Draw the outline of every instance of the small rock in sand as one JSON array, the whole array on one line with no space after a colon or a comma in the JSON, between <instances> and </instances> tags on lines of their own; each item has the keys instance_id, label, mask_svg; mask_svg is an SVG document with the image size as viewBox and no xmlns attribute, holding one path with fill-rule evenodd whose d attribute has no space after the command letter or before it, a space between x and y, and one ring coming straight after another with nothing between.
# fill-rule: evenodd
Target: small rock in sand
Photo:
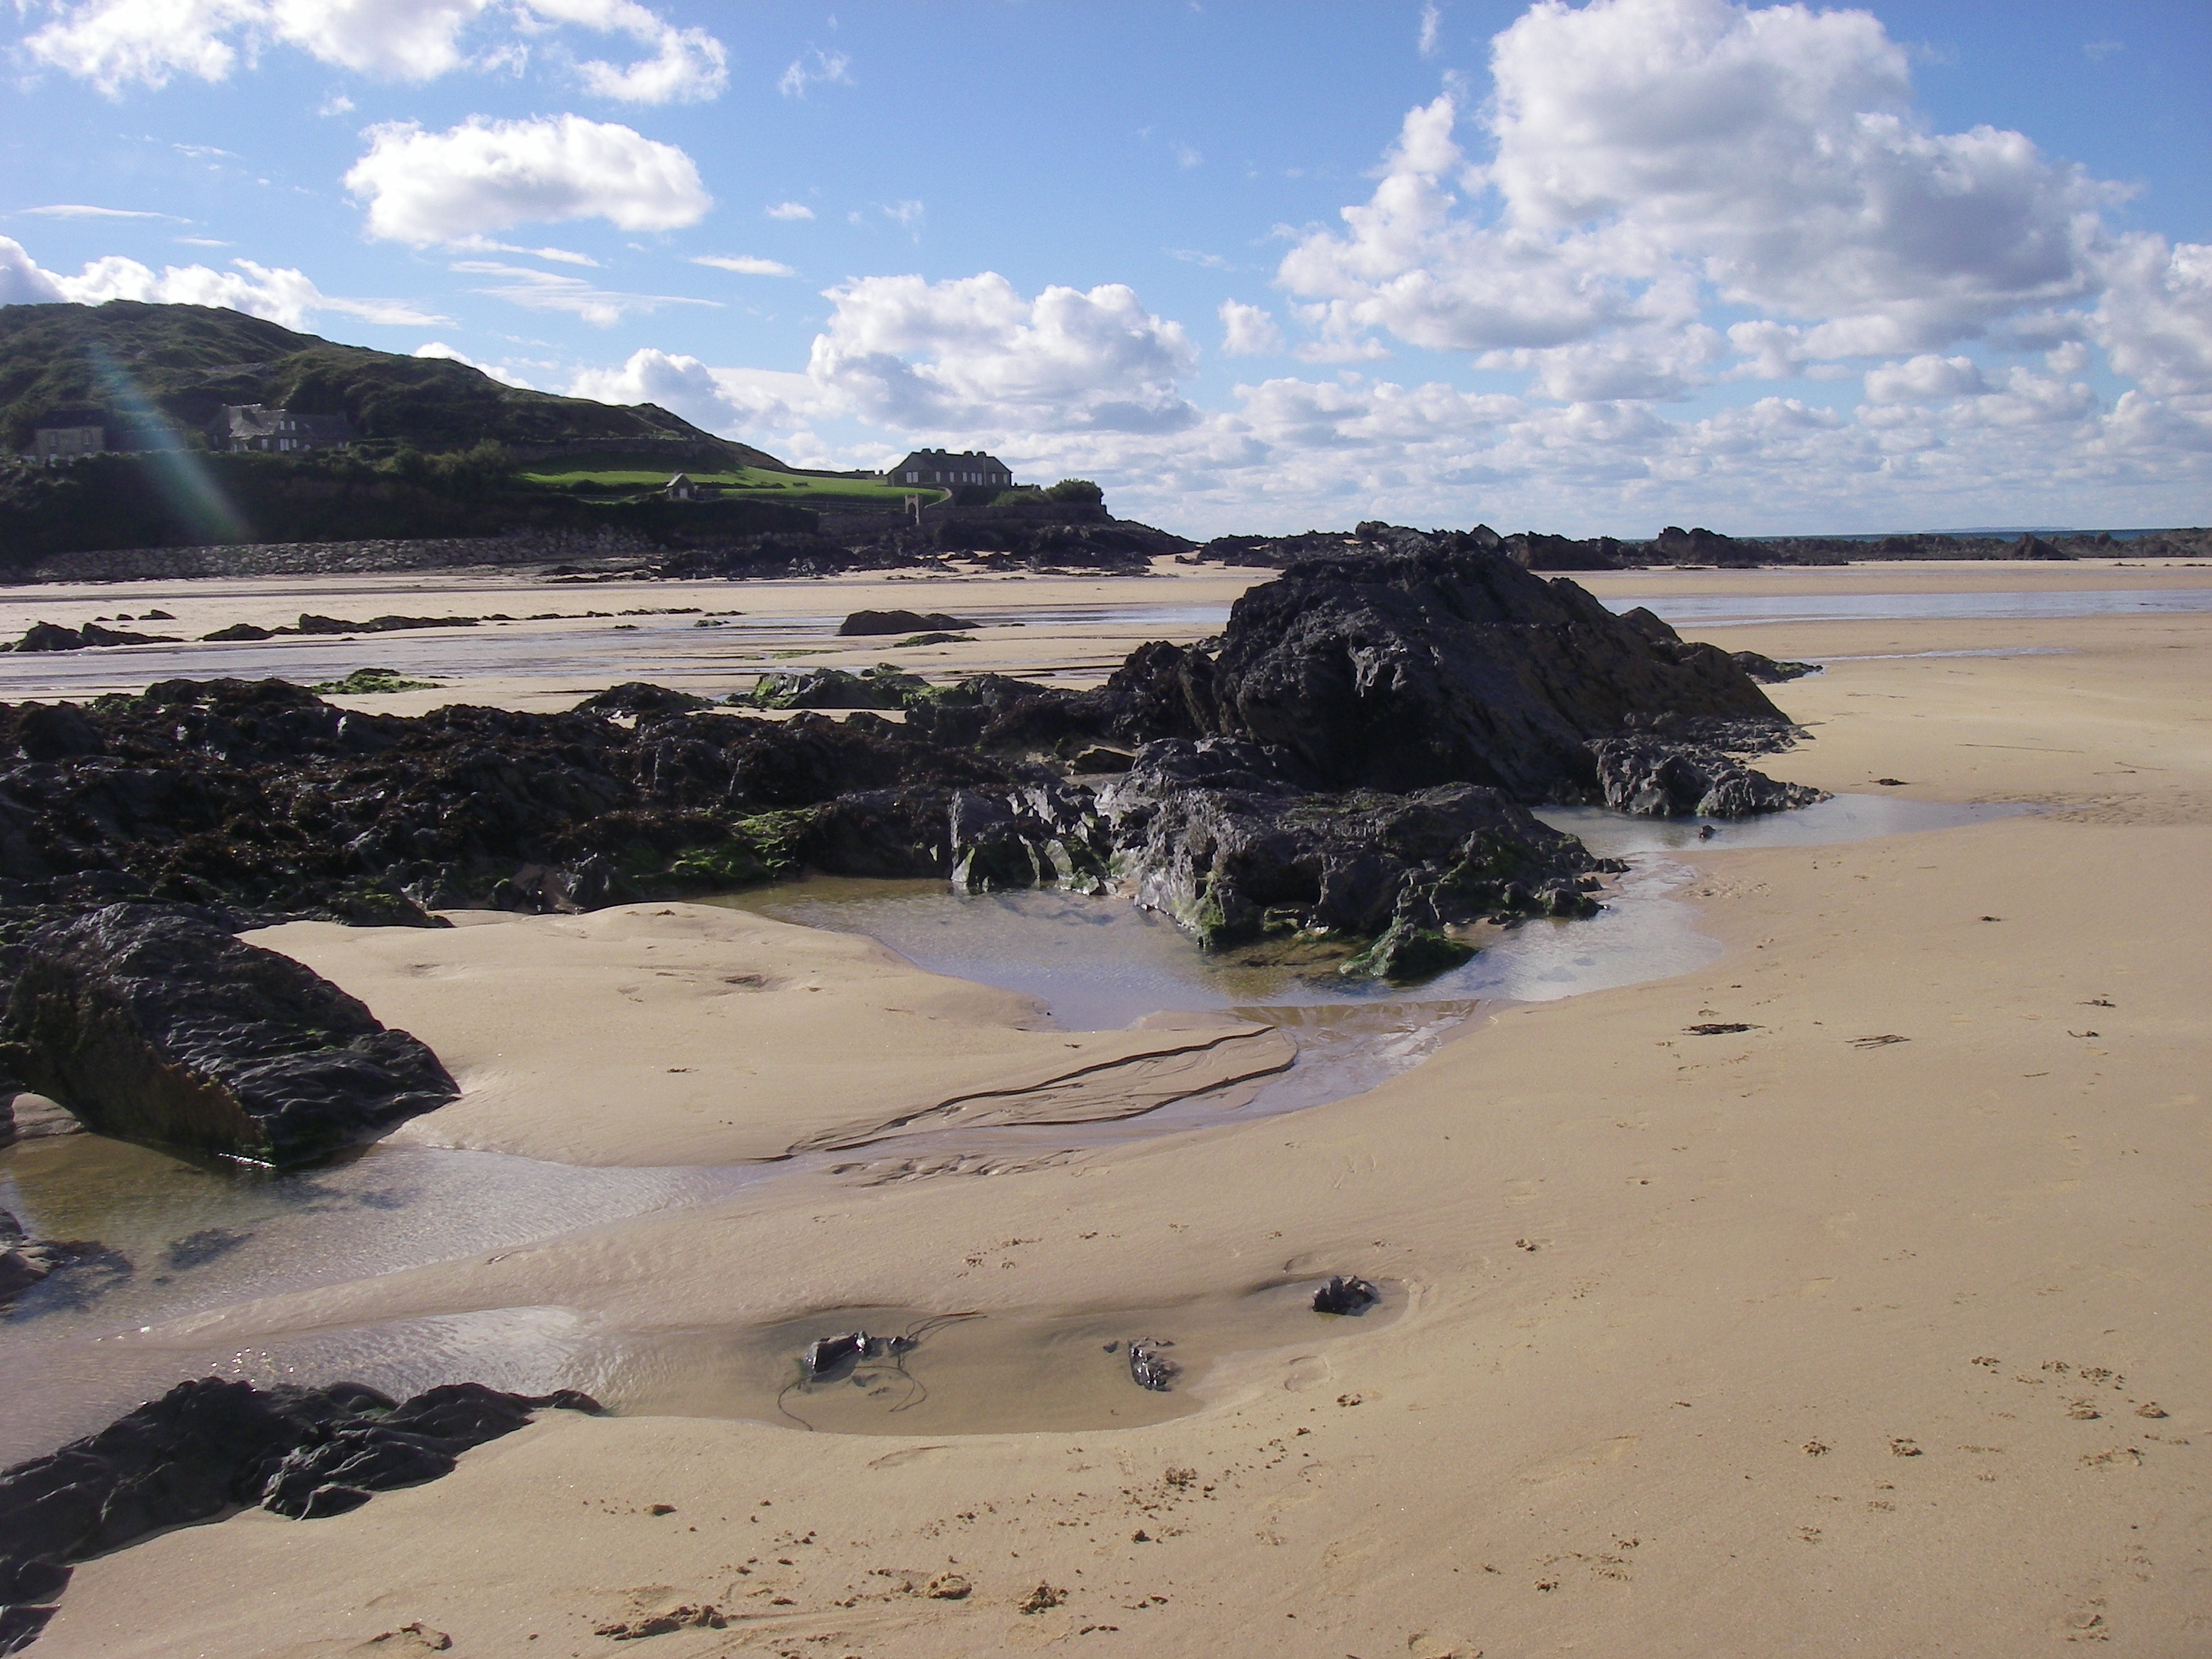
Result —
<instances>
[{"instance_id":1,"label":"small rock in sand","mask_svg":"<svg viewBox=\"0 0 2212 1659\"><path fill-rule=\"evenodd\" d=\"M1316 1312L1340 1316L1358 1316L1380 1300L1379 1291L1370 1282L1356 1277L1333 1276L1314 1293L1311 1305Z\"/></svg>"},{"instance_id":2,"label":"small rock in sand","mask_svg":"<svg viewBox=\"0 0 2212 1659\"><path fill-rule=\"evenodd\" d=\"M1162 1392L1170 1391L1174 1378L1180 1373L1181 1366L1165 1357L1159 1350L1174 1346L1171 1342L1156 1339L1132 1340L1128 1346L1128 1364L1133 1380L1146 1389Z\"/></svg>"}]
</instances>

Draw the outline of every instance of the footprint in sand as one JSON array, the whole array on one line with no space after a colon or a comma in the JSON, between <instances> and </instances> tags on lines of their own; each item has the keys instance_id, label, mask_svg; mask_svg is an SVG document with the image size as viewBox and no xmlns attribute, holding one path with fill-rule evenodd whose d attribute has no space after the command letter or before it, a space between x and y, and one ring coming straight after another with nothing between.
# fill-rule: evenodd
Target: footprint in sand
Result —
<instances>
[{"instance_id":1,"label":"footprint in sand","mask_svg":"<svg viewBox=\"0 0 2212 1659\"><path fill-rule=\"evenodd\" d=\"M1283 1387L1288 1391L1301 1392L1324 1386L1334 1378L1330 1363L1323 1356L1300 1356L1291 1361L1285 1371Z\"/></svg>"}]
</instances>

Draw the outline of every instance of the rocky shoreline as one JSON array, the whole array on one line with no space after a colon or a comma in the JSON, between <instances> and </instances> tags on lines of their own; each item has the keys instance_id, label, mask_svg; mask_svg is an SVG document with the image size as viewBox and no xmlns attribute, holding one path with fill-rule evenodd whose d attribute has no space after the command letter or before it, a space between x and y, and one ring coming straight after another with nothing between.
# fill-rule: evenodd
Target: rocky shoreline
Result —
<instances>
[{"instance_id":1,"label":"rocky shoreline","mask_svg":"<svg viewBox=\"0 0 2212 1659\"><path fill-rule=\"evenodd\" d=\"M437 1056L300 964L233 938L234 931L293 916L434 927L441 908L564 911L716 891L800 872L940 878L967 892L1049 886L1126 895L1174 920L1202 949L1303 951L1326 971L1413 981L1466 960L1473 924L1591 915L1605 864L1528 811L1540 801L1603 801L1634 812L1741 816L1820 798L1744 764L1797 735L1749 672L1783 667L1682 641L1656 617L1618 618L1572 583L1545 580L1496 551L1451 538L1379 559L1309 561L1243 597L1216 640L1140 647L1103 686L1079 693L990 676L938 687L906 676L768 678L758 701L898 711L768 720L647 684L619 686L555 715L454 706L413 719L346 711L283 682L175 681L85 704L1 706L0 969L10 981L0 1062L104 1133L277 1164L309 1161L456 1097ZM94 1437L0 1475L0 1650L36 1637L76 1559L249 1503L310 1518L448 1471L459 1451L581 1396L527 1399L462 1384L398 1405L356 1385L270 1394L212 1380L185 1383ZM11 1229L4 1242L26 1288L82 1247L40 1243Z\"/></svg>"},{"instance_id":2,"label":"rocky shoreline","mask_svg":"<svg viewBox=\"0 0 2212 1659\"><path fill-rule=\"evenodd\" d=\"M776 579L860 570L943 568L956 561L995 570L1133 575L1148 573L1152 559L1279 569L1317 560L1391 558L1462 540L1539 572L1837 565L1866 561L2146 559L2212 559L2212 529L2174 527L2119 538L2106 532L2005 537L1927 532L1869 538L1841 537L1736 538L1702 528L1668 527L1649 540L1474 530L1426 532L1373 520L1344 532L1219 536L1202 544L1080 503L1026 503L1000 507L932 506L917 523L886 514L787 508L788 526L703 538L696 545L672 544L632 530L538 528L489 536L124 548L52 554L1 573L11 586L533 567L574 579Z\"/></svg>"},{"instance_id":3,"label":"rocky shoreline","mask_svg":"<svg viewBox=\"0 0 2212 1659\"><path fill-rule=\"evenodd\" d=\"M756 698L774 707L897 708L903 720L752 719L656 686L621 686L555 715L454 705L415 719L343 710L283 681L174 680L89 703L0 708L0 927L11 939L35 912L139 900L214 905L257 915L427 922L426 909L453 906L561 909L726 888L810 868L849 875L950 876L964 866L977 886L1018 880L1015 861L974 857L971 831L1005 842L1008 821L1033 854L1032 881L1141 877L1099 806L1098 783L1162 739L1255 745L1275 791L1295 797L1471 785L1522 805L1606 799L1595 743L1638 732L1639 757L1673 741L1741 752L1770 747L1788 725L1737 658L1680 640L1655 618L1618 618L1571 583L1547 581L1480 549L1447 548L1393 560L1302 565L1241 599L1218 641L1139 647L1103 687L1079 693L989 675L936 686L913 677L769 676ZM954 795L965 793L1003 808L1004 818L968 806L955 824Z\"/></svg>"},{"instance_id":4,"label":"rocky shoreline","mask_svg":"<svg viewBox=\"0 0 2212 1659\"><path fill-rule=\"evenodd\" d=\"M309 1158L452 1098L443 1072L343 1000L258 970L225 931L298 918L424 927L451 908L562 912L718 892L801 873L946 880L963 892L1046 886L1123 894L1173 919L1203 950L1272 949L1387 981L1422 979L1467 959L1473 924L1591 914L1600 862L1528 814L1540 802L1603 802L1631 811L1737 816L1807 804L1818 793L1769 781L1742 761L1795 736L1738 657L1681 640L1654 617L1616 617L1584 592L1462 541L1380 561L1314 561L1245 594L1218 640L1140 647L1102 687L1078 692L988 676L937 687L909 675L764 677L757 701L803 708L789 720L764 720L650 684L620 685L559 714L452 706L415 719L343 710L285 682L172 681L86 704L0 706L0 969L14 983L0 1061L113 1133L276 1163ZM74 1056L94 1030L129 1077L92 1076ZM902 713L832 720L804 706L862 702ZM306 1089L326 1107L284 1121L280 1102ZM289 1046L251 1036L270 1022L304 1035ZM222 1060L224 1050L255 1054L260 1081Z\"/></svg>"}]
</instances>

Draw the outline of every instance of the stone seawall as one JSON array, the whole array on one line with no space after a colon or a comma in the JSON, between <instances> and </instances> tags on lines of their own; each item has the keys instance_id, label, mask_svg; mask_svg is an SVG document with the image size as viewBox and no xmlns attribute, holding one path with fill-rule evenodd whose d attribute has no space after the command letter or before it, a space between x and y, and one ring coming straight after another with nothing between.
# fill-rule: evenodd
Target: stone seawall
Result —
<instances>
[{"instance_id":1,"label":"stone seawall","mask_svg":"<svg viewBox=\"0 0 2212 1659\"><path fill-rule=\"evenodd\" d=\"M0 586L386 572L519 565L657 556L660 551L644 538L604 532L553 531L498 537L247 544L95 550L53 555L16 571L0 573Z\"/></svg>"}]
</instances>

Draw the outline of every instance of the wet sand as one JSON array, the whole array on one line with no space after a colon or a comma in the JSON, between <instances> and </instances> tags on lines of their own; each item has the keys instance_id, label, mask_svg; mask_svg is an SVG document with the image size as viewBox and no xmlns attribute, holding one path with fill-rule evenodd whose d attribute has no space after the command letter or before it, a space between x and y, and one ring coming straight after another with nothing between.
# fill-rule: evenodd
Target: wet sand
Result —
<instances>
[{"instance_id":1,"label":"wet sand","mask_svg":"<svg viewBox=\"0 0 2212 1659\"><path fill-rule=\"evenodd\" d=\"M624 1652L598 1631L684 1604L714 1603L729 1622L659 1638L654 1653L972 1654L1070 1643L1084 1652L1346 1654L2033 1654L2076 1641L2164 1659L2212 1643L2212 1439L2204 948L2212 903L2212 617L2183 615L1972 623L1826 623L1725 629L1723 643L1834 663L1774 694L1815 736L1771 769L1831 788L1942 800L2044 799L2056 812L1842 846L1696 850L1697 902L1723 954L1674 978L1503 1011L1378 1089L1308 1111L1054 1156L908 1172L806 1170L741 1198L168 1321L131 1341L191 1350L380 1322L552 1309L586 1330L729 1345L734 1387L767 1333L844 1329L846 1314L981 1315L1004 1364L948 1364L924 1433L814 1432L721 1415L552 1416L465 1457L453 1476L313 1523L247 1512L82 1566L39 1650L59 1656L398 1653L417 1623L469 1655ZM1171 1322L1194 1332L1193 1414L1129 1426L1103 1418L1013 1433L993 1377L1022 1378L1020 1333ZM1277 1342L1208 1334L1270 1285L1354 1272L1399 1288L1403 1311ZM1965 575L2002 587L2042 572L1979 566ZM970 1594L929 1595L934 1574L959 1574ZM1913 657L1961 644L2011 656Z\"/></svg>"},{"instance_id":2,"label":"wet sand","mask_svg":"<svg viewBox=\"0 0 2212 1659\"><path fill-rule=\"evenodd\" d=\"M464 1091L455 1103L412 1120L386 1139L395 1145L484 1150L580 1165L730 1165L881 1140L897 1133L971 1124L1065 1123L1133 1115L1285 1069L1296 1050L1279 1032L1222 1017L1175 1030L1076 1032L1045 1029L1044 1010L1029 998L921 971L872 939L800 927L725 908L654 902L562 917L455 912L452 930L352 927L296 922L243 937L296 957L432 1046Z\"/></svg>"},{"instance_id":3,"label":"wet sand","mask_svg":"<svg viewBox=\"0 0 2212 1659\"><path fill-rule=\"evenodd\" d=\"M1102 681L1138 643L1164 637L1185 644L1218 630L1234 598L1273 571L1182 567L1164 558L1144 577L877 574L769 581L559 581L509 570L449 572L433 577L372 575L0 589L0 637L14 637L36 620L77 625L98 617L167 610L175 620L112 623L128 630L197 637L242 621L266 627L291 623L304 611L359 621L380 614L509 616L518 619L453 629L0 657L0 699L77 697L138 690L162 678L276 675L302 684L335 681L363 666L392 667L435 689L337 699L346 706L412 715L456 701L544 712L563 708L615 682L643 678L713 698L750 690L763 671L823 665L856 670L886 660L938 680L988 671L1076 686ZM1583 573L1575 577L1609 603L1673 605L1753 599L1863 601L1869 596L2212 592L2212 568L2196 562L2121 560L2068 562L1884 564L1763 571ZM950 613L978 622L963 643L901 647L896 636L837 638L834 629L850 611L894 608ZM1744 629L1722 626L1714 635L1729 649L1745 648ZM1960 631L1977 624L1943 621L1926 627Z\"/></svg>"}]
</instances>

